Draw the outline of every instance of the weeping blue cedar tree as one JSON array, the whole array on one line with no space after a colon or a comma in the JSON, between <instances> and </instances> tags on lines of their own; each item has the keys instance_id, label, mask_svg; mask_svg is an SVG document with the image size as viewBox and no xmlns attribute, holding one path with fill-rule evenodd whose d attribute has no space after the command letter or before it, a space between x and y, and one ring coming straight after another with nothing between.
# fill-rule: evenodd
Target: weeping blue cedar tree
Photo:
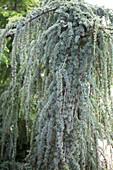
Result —
<instances>
[{"instance_id":1,"label":"weeping blue cedar tree","mask_svg":"<svg viewBox=\"0 0 113 170\"><path fill-rule=\"evenodd\" d=\"M18 19L18 22L13 21L5 27L7 29L2 30L0 36L0 56L2 57L4 50L7 45L7 39L13 37L11 60L12 68L12 80L7 90L3 92L0 98L0 106L2 122L1 153L1 161L4 156L4 149L8 134L9 135L8 154L10 155L10 159L14 161L16 156L16 151L18 132L18 117L24 115L26 120L27 134L31 130L30 147L30 151L26 160L29 164L31 168L35 168L40 170L47 169L64 169L68 170L91 169L97 169L106 168L107 164L102 165L99 155L100 151L98 144L98 139L103 140L104 135L111 145L112 117L112 99L111 95L113 71L113 53L112 18L112 13L103 9L89 5L83 1L74 0L70 1L66 0L47 0L44 2L40 2L40 7L34 10L23 19ZM111 25L107 26L103 24L102 16L109 14ZM32 127L30 127L30 120L33 113L35 116Z\"/></svg>"}]
</instances>

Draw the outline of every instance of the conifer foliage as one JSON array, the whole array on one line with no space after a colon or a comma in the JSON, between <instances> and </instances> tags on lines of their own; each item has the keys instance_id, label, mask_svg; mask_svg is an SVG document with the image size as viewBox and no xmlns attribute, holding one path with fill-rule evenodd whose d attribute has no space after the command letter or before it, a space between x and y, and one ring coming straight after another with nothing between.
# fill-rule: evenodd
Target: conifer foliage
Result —
<instances>
[{"instance_id":1,"label":"conifer foliage","mask_svg":"<svg viewBox=\"0 0 113 170\"><path fill-rule=\"evenodd\" d=\"M0 112L1 124L0 139L1 161L15 161L18 134L18 119L23 116L25 117L27 134L31 134L30 141L30 151L26 160L31 168L35 168L39 170L83 170L88 169L97 170L107 167L107 162L102 164L100 159L101 151L98 144L98 139L103 140L104 135L110 144L112 144L111 138L112 124L112 100L111 95L113 71L113 54L112 18L112 14L110 14L110 26L104 25L102 21L101 10L106 18L107 14L106 10L91 6L83 1L75 0L47 0L43 3L40 3L40 7L35 9L25 17L13 21L5 27L7 28L0 31L0 56L2 57L4 50L7 45L7 39L13 37L11 58L12 72L12 79L8 88L0 97ZM31 118L34 117L33 122L31 128Z\"/></svg>"}]
</instances>

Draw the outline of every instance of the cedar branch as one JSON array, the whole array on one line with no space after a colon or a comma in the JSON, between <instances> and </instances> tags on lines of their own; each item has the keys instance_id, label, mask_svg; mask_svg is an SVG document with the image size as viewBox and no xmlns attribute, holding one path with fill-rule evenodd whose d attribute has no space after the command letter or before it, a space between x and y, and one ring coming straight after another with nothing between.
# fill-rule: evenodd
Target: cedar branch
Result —
<instances>
[{"instance_id":1,"label":"cedar branch","mask_svg":"<svg viewBox=\"0 0 113 170\"><path fill-rule=\"evenodd\" d=\"M25 23L24 22L22 26L25 26L25 24L30 22L35 19L41 17L43 15L52 11L56 11L54 10L58 9L58 7L54 7L56 8L52 8L42 12L41 13L36 15L31 18ZM9 34L8 35L7 33L6 38L12 37L16 34L14 32ZM14 28L16 28L15 26Z\"/></svg>"},{"instance_id":2,"label":"cedar branch","mask_svg":"<svg viewBox=\"0 0 113 170\"><path fill-rule=\"evenodd\" d=\"M56 11L54 10L58 9L58 7L54 7L56 8L52 8L42 12L41 13L36 15L31 18L25 23L24 22L22 26L25 26L25 24L30 22L35 19L41 17L43 15L52 11ZM8 35L7 33L6 38L13 37L14 37L15 33L14 32L9 34ZM109 28L107 27L104 29L108 30L113 31L113 28ZM16 29L16 27L12 27L15 29ZM100 29L101 29L101 28L100 27ZM112 34L112 33L111 32L111 34Z\"/></svg>"}]
</instances>

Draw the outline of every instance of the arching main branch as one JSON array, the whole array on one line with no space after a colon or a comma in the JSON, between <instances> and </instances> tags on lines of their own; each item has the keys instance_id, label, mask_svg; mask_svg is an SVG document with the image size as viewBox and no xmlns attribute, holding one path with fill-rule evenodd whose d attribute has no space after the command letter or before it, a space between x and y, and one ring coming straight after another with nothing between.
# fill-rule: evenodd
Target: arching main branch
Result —
<instances>
[{"instance_id":1,"label":"arching main branch","mask_svg":"<svg viewBox=\"0 0 113 170\"><path fill-rule=\"evenodd\" d=\"M57 7L49 9L48 9L45 11L41 12L41 13L36 15L28 20L27 23L28 23L37 18L38 18L43 15L52 11L54 11L59 8ZM7 34L6 38L13 37L15 35L14 31L13 33ZM22 26L25 26L25 24L24 22ZM14 28L16 28L15 26Z\"/></svg>"}]
</instances>

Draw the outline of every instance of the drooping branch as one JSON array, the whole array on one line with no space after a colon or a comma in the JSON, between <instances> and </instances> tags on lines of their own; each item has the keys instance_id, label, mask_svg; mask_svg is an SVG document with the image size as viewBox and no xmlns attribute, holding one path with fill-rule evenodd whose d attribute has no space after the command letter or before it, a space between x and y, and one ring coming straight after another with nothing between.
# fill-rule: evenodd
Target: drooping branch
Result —
<instances>
[{"instance_id":1,"label":"drooping branch","mask_svg":"<svg viewBox=\"0 0 113 170\"><path fill-rule=\"evenodd\" d=\"M56 8L47 9L46 11L42 11L41 13L36 15L31 18L25 23L22 24L22 27L26 25L25 24L30 22L35 19L41 17L43 15L52 11L56 11L54 10L58 9L58 7L54 7ZM15 33L13 32L8 34L7 33L6 38L13 37L14 37ZM111 28L105 27L106 31L107 30L113 31L113 28ZM13 27L14 30L16 27ZM101 28L100 27L100 29L101 29ZM111 34L112 34L112 33L111 32Z\"/></svg>"},{"instance_id":2,"label":"drooping branch","mask_svg":"<svg viewBox=\"0 0 113 170\"><path fill-rule=\"evenodd\" d=\"M25 26L25 24L30 22L35 19L41 17L43 15L52 11L56 11L54 10L58 9L58 7L54 7L56 8L52 8L42 12L41 13L36 15L31 18L25 23L22 24L22 26ZM6 38L12 37L16 34L14 32L9 34L8 35L7 33ZM14 29L16 28L15 26Z\"/></svg>"}]
</instances>

